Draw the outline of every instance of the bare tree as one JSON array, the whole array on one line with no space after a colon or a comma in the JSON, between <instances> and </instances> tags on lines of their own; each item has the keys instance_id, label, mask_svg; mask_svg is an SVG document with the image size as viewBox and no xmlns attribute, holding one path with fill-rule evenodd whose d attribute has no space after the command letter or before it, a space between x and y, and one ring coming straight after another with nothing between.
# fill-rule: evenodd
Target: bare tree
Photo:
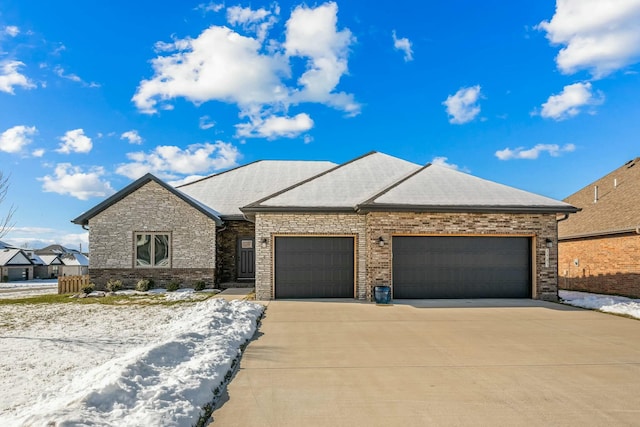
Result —
<instances>
[{"instance_id":1,"label":"bare tree","mask_svg":"<svg viewBox=\"0 0 640 427\"><path fill-rule=\"evenodd\" d=\"M4 217L0 216L0 238L4 237L13 227L15 224L12 220L14 214L17 209L12 205L9 209L7 213ZM5 176L1 170L0 172L0 206L1 206L6 197L9 187L9 176Z\"/></svg>"}]
</instances>

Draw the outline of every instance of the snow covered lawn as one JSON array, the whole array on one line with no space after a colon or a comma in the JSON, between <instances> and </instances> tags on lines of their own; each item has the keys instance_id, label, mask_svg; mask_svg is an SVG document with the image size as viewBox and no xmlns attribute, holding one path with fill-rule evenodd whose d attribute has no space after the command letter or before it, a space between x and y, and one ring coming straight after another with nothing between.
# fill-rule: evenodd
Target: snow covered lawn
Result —
<instances>
[{"instance_id":1,"label":"snow covered lawn","mask_svg":"<svg viewBox=\"0 0 640 427\"><path fill-rule=\"evenodd\" d=\"M567 304L579 307L599 310L605 312L628 315L629 316L640 319L640 299L632 299L624 297L596 294L583 292L559 290L559 297Z\"/></svg>"},{"instance_id":2,"label":"snow covered lawn","mask_svg":"<svg viewBox=\"0 0 640 427\"><path fill-rule=\"evenodd\" d=\"M228 302L216 297L204 301L181 303L172 306L158 305L47 304L27 305L0 305L0 426L92 425L97 426L191 426L197 421L203 406L214 399L214 390L223 384L243 345L255 332L257 321L263 310L261 305L244 301Z\"/></svg>"}]
</instances>

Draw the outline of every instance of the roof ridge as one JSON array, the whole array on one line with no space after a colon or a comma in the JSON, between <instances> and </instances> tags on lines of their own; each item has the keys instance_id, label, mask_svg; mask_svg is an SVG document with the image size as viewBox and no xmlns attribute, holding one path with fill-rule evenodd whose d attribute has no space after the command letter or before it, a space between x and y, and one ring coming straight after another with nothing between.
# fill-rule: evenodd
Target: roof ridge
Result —
<instances>
[{"instance_id":1,"label":"roof ridge","mask_svg":"<svg viewBox=\"0 0 640 427\"><path fill-rule=\"evenodd\" d=\"M381 191L357 205L356 206L356 211L360 209L360 206L372 205L376 199L382 196L395 187L399 186L399 185L426 169L427 167L432 166L432 163L427 163L426 165L416 168L418 169L409 173L404 177L392 183Z\"/></svg>"},{"instance_id":2,"label":"roof ridge","mask_svg":"<svg viewBox=\"0 0 640 427\"><path fill-rule=\"evenodd\" d=\"M274 198L291 190L314 180L318 178L341 168L364 158L377 153L376 151L371 151L346 162L338 165L334 167L290 186L265 197L240 208L241 211L246 208L250 208L249 209L257 207L267 200Z\"/></svg>"},{"instance_id":3,"label":"roof ridge","mask_svg":"<svg viewBox=\"0 0 640 427\"><path fill-rule=\"evenodd\" d=\"M175 188L179 188L193 184L215 177L225 174L225 173L234 171L254 164L264 161L263 159L259 159L252 162L247 163L243 165L240 165L224 171L217 173L211 174L207 176L203 177L191 182L182 184L177 186L175 186Z\"/></svg>"}]
</instances>

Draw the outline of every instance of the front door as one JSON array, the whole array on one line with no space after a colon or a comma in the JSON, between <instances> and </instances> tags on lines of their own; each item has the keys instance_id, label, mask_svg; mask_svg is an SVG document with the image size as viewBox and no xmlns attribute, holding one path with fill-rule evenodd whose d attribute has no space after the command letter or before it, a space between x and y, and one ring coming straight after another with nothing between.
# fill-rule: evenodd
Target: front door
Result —
<instances>
[{"instance_id":1,"label":"front door","mask_svg":"<svg viewBox=\"0 0 640 427\"><path fill-rule=\"evenodd\" d=\"M238 239L238 256L237 275L238 279L251 279L255 278L255 266L254 237L242 237Z\"/></svg>"}]
</instances>

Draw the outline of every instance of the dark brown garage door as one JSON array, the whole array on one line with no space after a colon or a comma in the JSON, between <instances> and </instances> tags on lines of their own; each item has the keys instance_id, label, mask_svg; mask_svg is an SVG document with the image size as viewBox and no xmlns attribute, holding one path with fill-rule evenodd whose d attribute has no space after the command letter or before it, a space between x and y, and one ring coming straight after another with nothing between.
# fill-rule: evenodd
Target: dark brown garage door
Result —
<instances>
[{"instance_id":1,"label":"dark brown garage door","mask_svg":"<svg viewBox=\"0 0 640 427\"><path fill-rule=\"evenodd\" d=\"M354 298L354 237L275 237L275 298Z\"/></svg>"},{"instance_id":2,"label":"dark brown garage door","mask_svg":"<svg viewBox=\"0 0 640 427\"><path fill-rule=\"evenodd\" d=\"M392 238L393 252L393 297L398 299L407 298L531 298L531 255L529 238L472 237L435 237L397 236Z\"/></svg>"}]
</instances>

